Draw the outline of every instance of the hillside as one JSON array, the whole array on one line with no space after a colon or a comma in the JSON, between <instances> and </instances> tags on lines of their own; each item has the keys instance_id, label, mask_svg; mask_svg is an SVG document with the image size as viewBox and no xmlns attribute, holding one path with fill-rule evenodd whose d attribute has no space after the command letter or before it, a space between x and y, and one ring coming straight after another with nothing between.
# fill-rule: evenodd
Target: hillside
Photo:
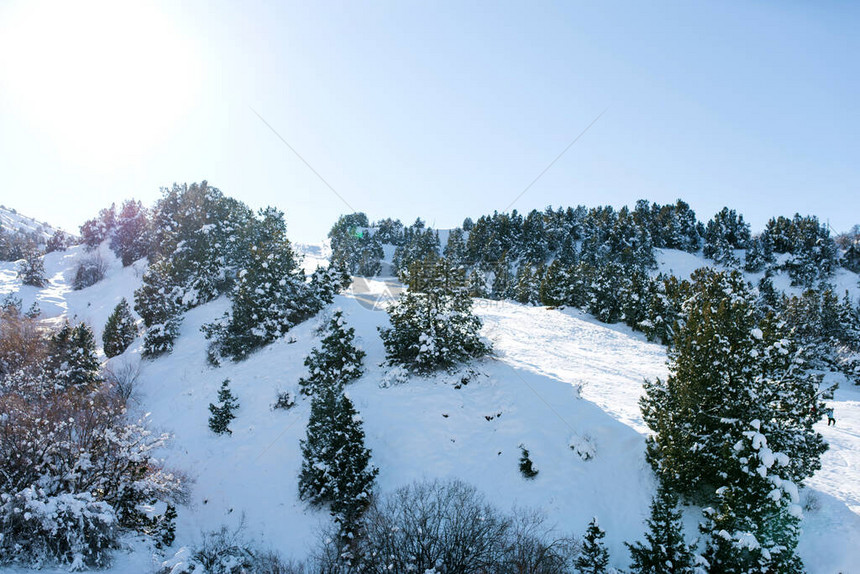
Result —
<instances>
[{"instance_id":1,"label":"hillside","mask_svg":"<svg viewBox=\"0 0 860 574\"><path fill-rule=\"evenodd\" d=\"M19 213L13 209L8 208L4 206L0 206L0 229L4 229L8 232L18 232L28 234L35 234L43 243L49 239L58 229L47 223L41 222Z\"/></svg>"},{"instance_id":2,"label":"hillside","mask_svg":"<svg viewBox=\"0 0 860 574\"><path fill-rule=\"evenodd\" d=\"M375 302L384 300L394 281L368 280L337 298L333 307L343 308L367 354L365 375L347 388L363 419L374 462L380 469L378 488L382 494L418 478L457 477L473 484L502 509L520 506L542 509L560 531L581 534L593 515L599 516L615 567L626 567L628 558L623 542L639 539L655 483L643 456L645 429L636 406L643 379L666 375L666 349L624 326L602 324L584 313L479 299L474 308L484 322L483 334L494 342L495 355L472 365L479 374L463 387L455 376L414 377L397 385L380 365L385 355L376 328L387 323L387 314ZM108 361L108 366L141 365L136 397L138 415L148 414L153 427L173 434L171 445L161 454L172 468L185 472L192 481L190 503L180 508L175 549L198 541L201 531L245 523L245 535L290 556L302 558L315 543L317 529L330 521L327 513L311 510L297 498L296 479L301 460L299 446L308 416L308 400L302 399L289 411L271 411L278 390L295 391L304 369L301 361L318 341L322 316L299 325L289 335L240 362L215 369L207 365L201 325L221 315L229 306L224 297L186 312L173 353L160 359L140 361L140 338L124 354ZM818 428L832 446L803 498L806 509L800 552L811 573L850 572L860 560L860 390L844 384L834 399L839 426ZM124 269L109 249L101 248L109 267L105 280L79 292L68 287L82 247L45 256L49 285L42 289L21 286L12 263L0 263L0 295L18 294L25 308L36 301L49 322L65 316L92 324L99 342L105 319L122 296L130 300L143 272L142 261ZM230 437L214 436L207 427L208 404L214 401L220 382L228 378L241 406ZM152 569L149 550L130 540L134 553L119 553L112 573L140 572ZM520 443L527 446L540 473L533 481L524 480L517 468ZM698 267L695 256L667 250L661 253L661 266L679 271L683 265ZM325 257L324 251L305 248L307 265ZM687 509L690 532L693 536L699 510Z\"/></svg>"}]
</instances>

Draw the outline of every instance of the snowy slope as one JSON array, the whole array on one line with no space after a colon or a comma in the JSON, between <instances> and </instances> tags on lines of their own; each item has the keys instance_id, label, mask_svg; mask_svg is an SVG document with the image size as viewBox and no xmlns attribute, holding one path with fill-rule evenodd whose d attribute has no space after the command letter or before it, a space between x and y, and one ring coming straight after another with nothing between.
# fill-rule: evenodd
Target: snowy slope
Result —
<instances>
[{"instance_id":1,"label":"snowy slope","mask_svg":"<svg viewBox=\"0 0 860 574\"><path fill-rule=\"evenodd\" d=\"M368 354L365 375L347 388L365 422L367 441L380 472L377 488L384 493L420 477L459 477L475 485L503 510L515 505L541 508L562 531L581 533L593 515L599 516L615 566L626 567L628 555L622 543L640 538L654 484L643 454L645 430L637 406L643 379L666 375L665 349L622 326L603 324L577 311L528 307L508 302L476 301L476 311L484 320L483 334L494 342L496 355L473 365L481 375L457 390L457 378L443 375L385 387L384 353L376 328L387 323L387 314L380 308L396 286L395 282L367 281L336 299ZM141 363L136 407L138 414L149 413L152 426L173 433L173 443L162 453L170 466L186 473L193 481L190 504L179 509L177 546L195 542L202 531L238 523L244 514L248 536L293 557L303 557L314 543L317 528L328 523L328 514L307 508L297 497L297 477L309 403L303 399L290 411L271 411L277 390L296 390L306 354L319 340L321 317L297 326L288 336L239 363L215 369L206 365L201 325L221 315L230 303L223 298L187 313L173 354L156 360L139 362L140 340L110 364ZM837 428L821 429L832 445L812 482L800 551L811 573L853 572L860 559L860 390L846 387L836 393ZM43 289L21 288L12 263L0 263L0 293L17 293L27 306L36 300L49 318L76 317L93 325L98 339L108 314L123 295L131 301L142 267L123 268L107 249L102 256L110 263L106 280L78 293L68 287L80 247L45 257L50 285ZM207 429L208 407L226 377L241 405L231 436L215 436ZM119 556L114 573L146 572L151 566L148 552ZM533 481L524 480L518 470L519 444L527 445L539 474ZM322 259L325 254L296 246L302 252ZM690 508L691 534L699 511Z\"/></svg>"},{"instance_id":2,"label":"snowy slope","mask_svg":"<svg viewBox=\"0 0 860 574\"><path fill-rule=\"evenodd\" d=\"M57 229L46 223L36 221L35 219L25 216L11 209L4 206L0 206L0 228L9 231L18 231L26 233L37 233L41 240L44 242L54 234Z\"/></svg>"}]
</instances>

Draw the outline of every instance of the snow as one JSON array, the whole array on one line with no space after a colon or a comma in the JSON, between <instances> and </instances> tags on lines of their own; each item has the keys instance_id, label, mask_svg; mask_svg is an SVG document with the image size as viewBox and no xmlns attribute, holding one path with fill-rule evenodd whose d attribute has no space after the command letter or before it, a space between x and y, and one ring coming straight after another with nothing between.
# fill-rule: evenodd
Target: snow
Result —
<instances>
[{"instance_id":1,"label":"snow","mask_svg":"<svg viewBox=\"0 0 860 574\"><path fill-rule=\"evenodd\" d=\"M221 316L230 305L224 297L186 313L172 354L140 363L140 339L108 364L141 363L134 414L150 412L153 430L171 432L174 440L158 455L192 481L190 503L179 508L176 549L195 545L202 532L246 522L246 537L298 559L314 546L318 530L331 522L327 512L310 509L298 499L297 478L301 463L300 447L309 413L309 400L298 393L298 379L305 374L303 359L319 341L319 330L335 308L341 308L367 355L364 375L347 388L361 417L374 464L380 469L376 490L383 494L417 479L457 477L473 484L501 509L509 510L514 506L540 508L560 530L582 535L593 516L599 516L614 567L627 567L628 554L623 542L641 539L655 482L644 456L646 429L638 405L643 380L667 376L666 349L621 325L606 325L577 310L525 306L508 302L476 300L475 311L484 321L482 334L494 343L494 355L471 365L478 374L463 386L457 376L410 377L401 370L380 367L385 353L376 328L388 324L384 307L402 288L392 279L359 280L322 315L295 327L289 335L236 364L213 368L206 364L206 344L199 327ZM843 384L830 403L835 409L838 425L817 427L832 446L822 459L823 467L800 494L791 484L776 486L803 505L803 531L799 549L810 573L850 572L860 560L860 388ZM20 286L14 263L0 263L0 294L16 293L27 307L36 300L50 323L74 316L91 324L98 340L108 315L123 296L131 302L143 272L142 263L124 269L108 249L101 250L108 267L106 280L82 291L71 291L70 282L82 247L45 256L50 285L41 289ZM230 436L216 436L208 429L208 403L215 402L221 382L228 377L239 404ZM110 572L122 574L152 571L153 563L146 546L131 541L134 553L120 553ZM661 267L682 274L708 263L694 255L666 250L659 254ZM519 444L526 445L539 475L526 481L519 472ZM298 400L291 410L271 409L278 392L291 392ZM760 440L758 455L765 467L785 462ZM295 245L308 261L323 261L326 251ZM702 511L690 508L687 513L697 521Z\"/></svg>"},{"instance_id":2,"label":"snow","mask_svg":"<svg viewBox=\"0 0 860 574\"><path fill-rule=\"evenodd\" d=\"M58 229L48 224L26 216L4 206L0 205L0 228L9 231L18 231L26 233L37 233L42 242L46 242Z\"/></svg>"}]
</instances>

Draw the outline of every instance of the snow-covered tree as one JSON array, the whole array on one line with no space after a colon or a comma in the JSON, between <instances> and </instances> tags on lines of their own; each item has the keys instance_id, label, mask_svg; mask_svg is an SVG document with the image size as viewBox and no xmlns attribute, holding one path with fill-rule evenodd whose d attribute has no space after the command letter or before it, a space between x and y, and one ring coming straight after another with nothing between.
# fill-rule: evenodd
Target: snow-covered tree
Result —
<instances>
[{"instance_id":1,"label":"snow-covered tree","mask_svg":"<svg viewBox=\"0 0 860 574\"><path fill-rule=\"evenodd\" d=\"M724 529L738 550L755 539L762 557L771 556L773 564L792 563L794 552L798 486L818 468L826 445L812 427L821 417L823 406L819 401L818 384L821 379L806 372L802 356L780 322L757 313L754 297L739 272L724 273L702 268L694 273L690 297L683 303L683 323L670 350L670 374L666 381L647 381L641 403L644 419L655 434L648 439L648 457L664 484L679 493L705 502L718 500L719 536Z\"/></svg>"},{"instance_id":2,"label":"snow-covered tree","mask_svg":"<svg viewBox=\"0 0 860 574\"><path fill-rule=\"evenodd\" d=\"M754 273L762 271L767 266L774 263L775 259L771 247L770 242L764 240L759 236L750 239L749 248L747 251L744 262L744 270L748 272Z\"/></svg>"},{"instance_id":3,"label":"snow-covered tree","mask_svg":"<svg viewBox=\"0 0 860 574\"><path fill-rule=\"evenodd\" d=\"M645 535L645 543L626 544L631 554L631 572L635 574L694 574L694 557L690 548L684 540L681 511L677 509L679 498L669 489L661 485L651 505L651 513L647 523L648 529Z\"/></svg>"},{"instance_id":4,"label":"snow-covered tree","mask_svg":"<svg viewBox=\"0 0 860 574\"><path fill-rule=\"evenodd\" d=\"M388 309L391 328L379 328L389 362L403 365L416 372L425 373L444 368L487 354L491 348L481 339L479 332L482 321L471 312L472 302L464 287L463 271L450 269L444 260L433 257L414 265L410 273L409 289L400 296L397 302Z\"/></svg>"},{"instance_id":5,"label":"snow-covered tree","mask_svg":"<svg viewBox=\"0 0 860 574\"><path fill-rule=\"evenodd\" d=\"M18 276L22 281L22 284L37 287L43 287L48 283L45 274L44 261L41 254L36 249L30 249L25 254L23 259L19 265Z\"/></svg>"},{"instance_id":6,"label":"snow-covered tree","mask_svg":"<svg viewBox=\"0 0 860 574\"><path fill-rule=\"evenodd\" d=\"M508 258L507 253L504 253L495 264L493 268L493 278L491 295L495 299L508 299L513 297L516 284L516 278L512 271Z\"/></svg>"},{"instance_id":7,"label":"snow-covered tree","mask_svg":"<svg viewBox=\"0 0 860 574\"><path fill-rule=\"evenodd\" d=\"M122 298L108 318L102 336L104 353L108 358L113 357L123 353L134 340L137 336L137 326L126 298Z\"/></svg>"},{"instance_id":8,"label":"snow-covered tree","mask_svg":"<svg viewBox=\"0 0 860 574\"><path fill-rule=\"evenodd\" d=\"M141 202L132 199L124 202L116 219L115 225L110 236L110 247L122 261L123 266L129 266L135 261L147 255L150 245L148 234L149 226L147 211Z\"/></svg>"},{"instance_id":9,"label":"snow-covered tree","mask_svg":"<svg viewBox=\"0 0 860 574\"><path fill-rule=\"evenodd\" d=\"M50 253L60 251L66 251L70 241L68 234L61 230L56 230L47 241L45 251L46 253Z\"/></svg>"},{"instance_id":10,"label":"snow-covered tree","mask_svg":"<svg viewBox=\"0 0 860 574\"><path fill-rule=\"evenodd\" d=\"M110 207L100 210L98 217L87 221L80 226L81 240L85 247L90 251L98 247L102 242L110 237L116 225L116 207L113 203Z\"/></svg>"},{"instance_id":11,"label":"snow-covered tree","mask_svg":"<svg viewBox=\"0 0 860 574\"><path fill-rule=\"evenodd\" d=\"M443 253L449 263L453 267L457 267L465 263L466 253L466 246L463 229L456 228L450 231Z\"/></svg>"},{"instance_id":12,"label":"snow-covered tree","mask_svg":"<svg viewBox=\"0 0 860 574\"><path fill-rule=\"evenodd\" d=\"M209 420L209 427L215 434L233 434L229 428L229 424L235 417L234 411L239 407L236 397L232 393L229 387L229 378L222 382L221 387L218 392L218 404L210 403L209 406L210 415Z\"/></svg>"},{"instance_id":13,"label":"snow-covered tree","mask_svg":"<svg viewBox=\"0 0 860 574\"><path fill-rule=\"evenodd\" d=\"M725 265L735 266L740 263L734 253L734 249L746 249L750 241L750 234L749 225L745 223L743 217L734 210L725 207L708 222L705 230L703 254L707 257Z\"/></svg>"},{"instance_id":14,"label":"snow-covered tree","mask_svg":"<svg viewBox=\"0 0 860 574\"><path fill-rule=\"evenodd\" d=\"M152 453L164 445L168 436L152 434L142 422L129 422L126 418L125 403L106 388L82 390L77 388L54 389L49 380L24 374L13 387L6 387L0 395L0 443L4 444L0 463L0 564L12 563L40 568L56 562L74 570L108 565L111 549L119 547L119 536L128 530L147 535L155 523L164 524L165 518L148 516L157 501L173 502L182 489L181 481L165 469Z\"/></svg>"},{"instance_id":15,"label":"snow-covered tree","mask_svg":"<svg viewBox=\"0 0 860 574\"><path fill-rule=\"evenodd\" d=\"M320 307L332 303L334 296L346 289L351 285L352 279L344 265L340 264L339 266L317 267L311 275L310 280L311 291L319 300Z\"/></svg>"},{"instance_id":16,"label":"snow-covered tree","mask_svg":"<svg viewBox=\"0 0 860 574\"><path fill-rule=\"evenodd\" d=\"M336 384L319 389L312 399L310 416L305 437L301 444L303 458L299 481L299 491L301 498L315 505L328 504L343 529L350 530L354 528L370 501L374 480L379 471L370 463L371 451L365 447L362 421L351 400Z\"/></svg>"},{"instance_id":17,"label":"snow-covered tree","mask_svg":"<svg viewBox=\"0 0 860 574\"><path fill-rule=\"evenodd\" d=\"M141 286L135 292L135 311L140 315L147 329L144 338L143 355L151 357L170 352L178 334L181 321L181 307L178 300L181 290L172 282L171 264L169 259L163 259L149 266L144 274Z\"/></svg>"},{"instance_id":18,"label":"snow-covered tree","mask_svg":"<svg viewBox=\"0 0 860 574\"><path fill-rule=\"evenodd\" d=\"M516 285L514 291L514 299L519 302L525 304L535 304L539 302L541 280L543 273L542 268L533 268L529 265L525 264L521 264L517 272L516 279Z\"/></svg>"},{"instance_id":19,"label":"snow-covered tree","mask_svg":"<svg viewBox=\"0 0 860 574\"><path fill-rule=\"evenodd\" d=\"M343 311L336 310L327 326L327 334L322 340L320 349L313 349L304 362L309 374L299 380L299 384L303 393L307 395L314 395L321 387L330 386L337 386L341 388L347 383L359 377L362 372L362 361L365 356L365 352L354 345L354 329L347 326Z\"/></svg>"},{"instance_id":20,"label":"snow-covered tree","mask_svg":"<svg viewBox=\"0 0 860 574\"><path fill-rule=\"evenodd\" d=\"M331 264L337 266L342 266L351 274L362 276L373 276L379 273L384 254L380 240L374 234L367 216L363 213L355 213L341 216L332 228L328 235L331 241Z\"/></svg>"},{"instance_id":21,"label":"snow-covered tree","mask_svg":"<svg viewBox=\"0 0 860 574\"><path fill-rule=\"evenodd\" d=\"M797 214L791 219L781 216L770 220L761 236L762 240L768 243L774 253L791 255L781 265L789 274L793 285L812 287L817 281L830 279L837 263L838 249L826 225L821 224L816 216L802 216Z\"/></svg>"},{"instance_id":22,"label":"snow-covered tree","mask_svg":"<svg viewBox=\"0 0 860 574\"><path fill-rule=\"evenodd\" d=\"M47 370L52 378L63 387L69 387L88 388L100 380L99 375L99 364L96 354L95 336L87 324L81 323L73 326L67 321L51 336L48 347Z\"/></svg>"},{"instance_id":23,"label":"snow-covered tree","mask_svg":"<svg viewBox=\"0 0 860 574\"><path fill-rule=\"evenodd\" d=\"M559 259L557 259L548 266L546 271L542 278L539 291L539 296L541 304L548 306L560 306L568 303L568 292L570 280L570 269Z\"/></svg>"},{"instance_id":24,"label":"snow-covered tree","mask_svg":"<svg viewBox=\"0 0 860 574\"><path fill-rule=\"evenodd\" d=\"M223 322L223 329L211 329L206 333L213 338L214 354L241 360L250 353L282 336L296 324L306 319L319 310L321 302L312 292L298 263L286 234L286 226L283 219L283 213L272 208L261 211L248 263L239 273L230 313Z\"/></svg>"},{"instance_id":25,"label":"snow-covered tree","mask_svg":"<svg viewBox=\"0 0 860 574\"><path fill-rule=\"evenodd\" d=\"M605 536L605 532L600 528L596 517L594 517L589 524L587 531L583 539L583 544L581 554L576 558L575 565L578 572L582 574L603 574L607 572L609 557L609 553L602 541Z\"/></svg>"}]
</instances>

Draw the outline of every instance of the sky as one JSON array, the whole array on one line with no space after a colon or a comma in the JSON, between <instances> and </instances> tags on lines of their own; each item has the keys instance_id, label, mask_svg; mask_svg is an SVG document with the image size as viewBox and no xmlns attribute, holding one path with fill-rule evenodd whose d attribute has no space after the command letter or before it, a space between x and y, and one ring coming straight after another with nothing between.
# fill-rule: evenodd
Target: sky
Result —
<instances>
[{"instance_id":1,"label":"sky","mask_svg":"<svg viewBox=\"0 0 860 574\"><path fill-rule=\"evenodd\" d=\"M419 217L441 229L490 212L574 205L633 205L640 197L663 204L684 198L705 222L725 205L740 211L756 233L774 215L815 214L839 233L860 222L860 33L860 4L846 1L594 2L257 2L202 1L154 2L0 0L0 204L72 231L103 207L133 197L152 205L165 185L204 180L255 209L272 205L284 210L291 239L304 242L320 241L340 214L363 210L371 219L394 217L409 223Z\"/></svg>"}]
</instances>

